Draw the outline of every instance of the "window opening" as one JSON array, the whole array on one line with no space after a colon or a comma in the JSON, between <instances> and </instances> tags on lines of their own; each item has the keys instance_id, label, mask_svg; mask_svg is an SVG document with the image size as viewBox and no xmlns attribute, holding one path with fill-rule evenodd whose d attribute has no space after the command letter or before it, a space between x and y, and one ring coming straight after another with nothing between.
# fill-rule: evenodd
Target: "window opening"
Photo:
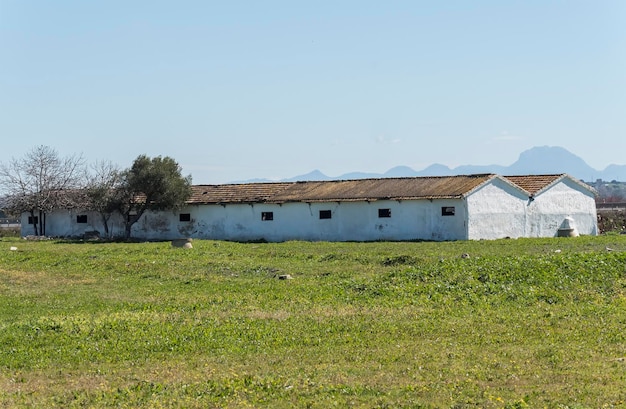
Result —
<instances>
[{"instance_id":1,"label":"window opening","mask_svg":"<svg viewBox=\"0 0 626 409\"><path fill-rule=\"evenodd\" d=\"M445 206L441 208L441 212L442 216L454 216L455 214L455 207L451 206Z\"/></svg>"},{"instance_id":2,"label":"window opening","mask_svg":"<svg viewBox=\"0 0 626 409\"><path fill-rule=\"evenodd\" d=\"M387 218L391 217L391 210L387 208L388 209L378 209L378 217L381 218Z\"/></svg>"},{"instance_id":3,"label":"window opening","mask_svg":"<svg viewBox=\"0 0 626 409\"><path fill-rule=\"evenodd\" d=\"M273 219L273 212L262 212L261 217L263 221L272 221Z\"/></svg>"},{"instance_id":4,"label":"window opening","mask_svg":"<svg viewBox=\"0 0 626 409\"><path fill-rule=\"evenodd\" d=\"M191 221L191 218L190 213L183 213L179 214L179 221L182 222L187 222Z\"/></svg>"},{"instance_id":5,"label":"window opening","mask_svg":"<svg viewBox=\"0 0 626 409\"><path fill-rule=\"evenodd\" d=\"M77 215L76 222L79 223L87 223L87 215Z\"/></svg>"},{"instance_id":6,"label":"window opening","mask_svg":"<svg viewBox=\"0 0 626 409\"><path fill-rule=\"evenodd\" d=\"M332 214L331 210L320 210L319 213L319 219L330 219L332 218Z\"/></svg>"},{"instance_id":7,"label":"window opening","mask_svg":"<svg viewBox=\"0 0 626 409\"><path fill-rule=\"evenodd\" d=\"M28 219L28 224L35 225L33 224L38 224L38 217L36 216L29 216Z\"/></svg>"}]
</instances>

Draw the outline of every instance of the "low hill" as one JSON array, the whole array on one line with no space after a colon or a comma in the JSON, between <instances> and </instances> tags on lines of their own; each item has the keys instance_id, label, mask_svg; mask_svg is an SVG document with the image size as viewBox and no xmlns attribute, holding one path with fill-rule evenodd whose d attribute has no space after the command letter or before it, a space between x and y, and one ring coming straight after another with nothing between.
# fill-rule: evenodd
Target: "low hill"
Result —
<instances>
[{"instance_id":1,"label":"low hill","mask_svg":"<svg viewBox=\"0 0 626 409\"><path fill-rule=\"evenodd\" d=\"M561 147L542 146L532 148L521 153L517 161L508 166L494 165L464 165L453 168L440 164L433 164L422 170L415 170L407 166L397 166L382 174L367 172L352 172L333 177L325 175L319 169L310 173L289 178L282 181L335 180L392 177L441 176L468 174L494 173L504 175L545 174L556 174L567 173L579 179L589 182L594 182L599 179L610 181L626 181L626 165L613 164L602 170L594 169L578 156ZM254 181L270 181L266 179L257 179Z\"/></svg>"}]
</instances>

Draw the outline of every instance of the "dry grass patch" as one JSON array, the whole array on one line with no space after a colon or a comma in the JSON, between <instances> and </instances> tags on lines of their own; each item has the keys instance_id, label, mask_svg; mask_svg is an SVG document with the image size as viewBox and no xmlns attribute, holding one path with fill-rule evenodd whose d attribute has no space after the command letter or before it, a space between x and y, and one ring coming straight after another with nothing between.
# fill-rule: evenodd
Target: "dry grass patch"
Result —
<instances>
[{"instance_id":1,"label":"dry grass patch","mask_svg":"<svg viewBox=\"0 0 626 409\"><path fill-rule=\"evenodd\" d=\"M25 271L0 269L0 290L8 292L14 292L21 295L35 295L57 289L67 288L71 286L82 285L92 285L99 281L87 275L79 275L75 274L65 275L52 275L44 271Z\"/></svg>"}]
</instances>

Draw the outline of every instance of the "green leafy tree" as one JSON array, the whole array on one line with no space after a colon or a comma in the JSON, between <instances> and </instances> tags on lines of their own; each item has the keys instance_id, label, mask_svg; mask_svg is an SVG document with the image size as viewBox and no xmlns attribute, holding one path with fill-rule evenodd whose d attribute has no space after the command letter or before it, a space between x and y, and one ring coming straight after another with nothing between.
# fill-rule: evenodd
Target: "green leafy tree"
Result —
<instances>
[{"instance_id":1,"label":"green leafy tree","mask_svg":"<svg viewBox=\"0 0 626 409\"><path fill-rule=\"evenodd\" d=\"M125 234L127 238L131 238L131 228L141 217L146 211L173 210L180 208L191 195L191 175L183 177L181 173L181 168L175 160L169 157L159 157L150 158L145 155L140 155L135 160L131 168L122 173L122 179L117 198L117 209L123 217L125 226Z\"/></svg>"}]
</instances>

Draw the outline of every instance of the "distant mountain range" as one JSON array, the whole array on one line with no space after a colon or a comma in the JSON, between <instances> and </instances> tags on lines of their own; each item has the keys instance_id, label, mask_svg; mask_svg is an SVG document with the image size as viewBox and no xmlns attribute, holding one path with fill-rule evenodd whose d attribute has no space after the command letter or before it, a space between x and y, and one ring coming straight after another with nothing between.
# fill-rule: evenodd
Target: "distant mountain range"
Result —
<instances>
[{"instance_id":1,"label":"distant mountain range","mask_svg":"<svg viewBox=\"0 0 626 409\"><path fill-rule=\"evenodd\" d=\"M417 171L407 166L397 166L382 174L377 173L355 172L348 173L335 177L328 176L317 170L290 178L281 180L285 182L302 181L344 180L353 179L399 177L434 176L444 176L470 174L492 173L504 175L551 174L565 173L587 182L595 182L598 178L607 181L626 181L626 165L611 164L603 170L597 170L591 167L581 158L561 147L541 146L543 147L534 147L521 153L517 161L509 166L493 165L464 165L453 168L440 164L433 164L422 170ZM266 182L271 180L263 179L253 179L245 182Z\"/></svg>"}]
</instances>

